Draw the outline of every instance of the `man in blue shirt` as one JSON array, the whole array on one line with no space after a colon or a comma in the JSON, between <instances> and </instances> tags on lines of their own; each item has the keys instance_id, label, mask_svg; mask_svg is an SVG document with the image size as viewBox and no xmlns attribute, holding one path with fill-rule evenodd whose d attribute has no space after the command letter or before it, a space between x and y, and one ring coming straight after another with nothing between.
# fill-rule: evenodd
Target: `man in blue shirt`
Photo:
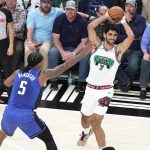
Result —
<instances>
[{"instance_id":1,"label":"man in blue shirt","mask_svg":"<svg viewBox=\"0 0 150 150\"><path fill-rule=\"evenodd\" d=\"M143 55L142 51L140 46L141 38L146 27L146 21L144 17L136 13L137 3L136 5L136 0L126 0L125 7L125 12L126 20L131 28L134 34L135 38L132 43L128 50L124 53L122 59L121 64L118 69L117 76L116 76L119 81L119 84L121 91L126 92L129 90L130 85L132 82L136 74L139 72L141 60ZM123 41L126 37L127 36L124 29L123 30L123 26L119 24L118 27L119 31L117 44ZM127 62L127 66L124 67L125 62Z\"/></svg>"},{"instance_id":2,"label":"man in blue shirt","mask_svg":"<svg viewBox=\"0 0 150 150\"><path fill-rule=\"evenodd\" d=\"M29 54L33 51L35 51L35 45L42 42L43 43L40 49L40 51L42 54L44 58L44 64L43 69L47 69L48 63L48 53L52 44L52 29L55 18L59 15L63 13L64 13L64 11L58 8L52 7L53 1L54 0L40 0L40 7L38 8L33 9L30 11L29 12L27 18L27 39L25 42L25 56L24 61L25 59L25 65L27 65L27 58Z\"/></svg>"},{"instance_id":3,"label":"man in blue shirt","mask_svg":"<svg viewBox=\"0 0 150 150\"><path fill-rule=\"evenodd\" d=\"M77 10L76 8L75 1L71 1L71 0L66 2L65 14L61 14L61 15L57 17L54 23L53 30L53 36L54 48L53 46L49 53L49 67L50 69L56 67L58 64L59 57L60 58L65 61L73 57L78 53L82 46L86 43L88 39L87 26L88 23L86 19L82 18L78 13L77 15ZM89 55L87 55L80 61L79 68L79 74L78 85L80 85L79 89L76 89L81 91L79 92L83 92L84 89L82 88L86 78L88 74L88 69ZM55 78L54 77L51 87L51 89L56 90L58 89L57 80L59 79Z\"/></svg>"},{"instance_id":4,"label":"man in blue shirt","mask_svg":"<svg viewBox=\"0 0 150 150\"><path fill-rule=\"evenodd\" d=\"M146 89L148 86L150 79L150 25L148 25L144 32L141 42L141 48L144 54L143 57L141 64L140 75L140 84L141 90L140 95L140 99L145 99L146 97L146 91L147 93Z\"/></svg>"}]
</instances>

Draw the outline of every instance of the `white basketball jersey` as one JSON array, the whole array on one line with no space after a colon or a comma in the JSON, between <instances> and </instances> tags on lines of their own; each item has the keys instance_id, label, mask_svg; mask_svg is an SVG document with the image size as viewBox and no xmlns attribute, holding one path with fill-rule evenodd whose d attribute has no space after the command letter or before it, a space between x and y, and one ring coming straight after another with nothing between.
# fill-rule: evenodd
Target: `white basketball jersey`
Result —
<instances>
[{"instance_id":1,"label":"white basketball jersey","mask_svg":"<svg viewBox=\"0 0 150 150\"><path fill-rule=\"evenodd\" d=\"M113 82L115 78L116 73L119 65L119 63L116 58L115 50L115 46L110 50L106 51L103 47L103 43L91 56L90 61L90 69L89 74L86 80L88 83L97 86L112 85L112 86L114 85Z\"/></svg>"}]
</instances>

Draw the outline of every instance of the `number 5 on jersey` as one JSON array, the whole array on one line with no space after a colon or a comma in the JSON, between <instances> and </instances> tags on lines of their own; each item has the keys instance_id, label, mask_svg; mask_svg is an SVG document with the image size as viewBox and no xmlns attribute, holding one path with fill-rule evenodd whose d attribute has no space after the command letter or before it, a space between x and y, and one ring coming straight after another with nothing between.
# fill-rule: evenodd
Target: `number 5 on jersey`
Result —
<instances>
[{"instance_id":1,"label":"number 5 on jersey","mask_svg":"<svg viewBox=\"0 0 150 150\"><path fill-rule=\"evenodd\" d=\"M18 94L23 95L24 95L24 94L26 90L27 81L21 81L20 88L19 86L20 90L19 89Z\"/></svg>"}]
</instances>

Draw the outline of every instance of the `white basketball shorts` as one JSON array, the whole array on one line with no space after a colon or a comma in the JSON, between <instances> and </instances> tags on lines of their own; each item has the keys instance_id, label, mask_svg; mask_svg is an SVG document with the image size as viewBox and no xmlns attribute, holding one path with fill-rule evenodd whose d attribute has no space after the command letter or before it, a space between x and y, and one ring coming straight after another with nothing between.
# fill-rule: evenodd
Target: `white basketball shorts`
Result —
<instances>
[{"instance_id":1,"label":"white basketball shorts","mask_svg":"<svg viewBox=\"0 0 150 150\"><path fill-rule=\"evenodd\" d=\"M89 88L87 85L86 87L85 94L82 101L81 113L87 116L91 116L93 113L97 114L102 115L106 114L108 108L107 106L103 106L98 103L100 102L98 102L100 98L106 97L106 96L112 99L114 93L114 89L113 87L109 89L100 90Z\"/></svg>"}]
</instances>

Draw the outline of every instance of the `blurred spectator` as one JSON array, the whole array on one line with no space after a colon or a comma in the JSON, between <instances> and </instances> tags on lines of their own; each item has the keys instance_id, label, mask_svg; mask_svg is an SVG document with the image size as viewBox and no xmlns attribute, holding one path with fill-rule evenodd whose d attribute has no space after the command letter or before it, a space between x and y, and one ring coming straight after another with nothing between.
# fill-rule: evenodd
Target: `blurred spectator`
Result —
<instances>
[{"instance_id":1,"label":"blurred spectator","mask_svg":"<svg viewBox=\"0 0 150 150\"><path fill-rule=\"evenodd\" d=\"M0 79L1 84L3 80L3 78L5 79L9 76L11 75L12 71L12 59L14 42L14 38L13 23L13 19L11 13L8 9L4 8L4 7L6 4L6 0L0 0ZM7 91L9 96L10 94L11 88L10 87Z\"/></svg>"},{"instance_id":2,"label":"blurred spectator","mask_svg":"<svg viewBox=\"0 0 150 150\"><path fill-rule=\"evenodd\" d=\"M35 45L41 43L41 42L43 43L41 47L40 46L40 51L44 57L44 65L43 69L47 69L48 65L48 53L52 45L52 29L55 18L59 15L63 13L64 13L64 11L58 8L52 7L53 1L54 0L40 0L40 7L34 9L30 11L29 12L27 18L27 39L25 42L25 55L24 62L25 60L25 65L27 65L27 58L29 54L33 51L35 51Z\"/></svg>"},{"instance_id":3,"label":"blurred spectator","mask_svg":"<svg viewBox=\"0 0 150 150\"><path fill-rule=\"evenodd\" d=\"M121 64L118 69L117 76L116 76L118 80L120 85L120 89L125 92L128 91L129 87L133 80L136 74L139 72L141 60L143 55L140 45L141 39L142 36L146 26L146 21L144 17L136 13L136 7L137 9L136 1L134 0L126 0L125 7L125 12L126 20L130 26L134 34L135 38L128 50L124 53L122 59ZM118 38L118 43L122 42L126 37L127 36L124 29L122 25L119 24L118 27L119 31ZM123 67L123 65L126 61L127 62L127 66Z\"/></svg>"},{"instance_id":4,"label":"blurred spectator","mask_svg":"<svg viewBox=\"0 0 150 150\"><path fill-rule=\"evenodd\" d=\"M98 37L102 40L104 39L103 35L103 31L106 24L105 22L104 24L102 24L98 25L95 29L96 32ZM104 15L104 13L105 15L108 10L108 7L106 6L100 6L97 10L96 14L97 16L95 19L98 17L100 17Z\"/></svg>"},{"instance_id":5,"label":"blurred spectator","mask_svg":"<svg viewBox=\"0 0 150 150\"><path fill-rule=\"evenodd\" d=\"M13 25L13 21L11 13L9 10L3 7L2 7L5 1L6 3L6 0L5 0L0 0L0 66L1 72L3 69L3 74L5 79L6 78L12 73L12 59L14 43L14 36Z\"/></svg>"},{"instance_id":6,"label":"blurred spectator","mask_svg":"<svg viewBox=\"0 0 150 150\"><path fill-rule=\"evenodd\" d=\"M60 7L64 9L66 5L67 0L55 0L54 3L54 7L59 7L60 9ZM76 4L77 8L78 7L79 3L80 0L75 0Z\"/></svg>"},{"instance_id":7,"label":"blurred spectator","mask_svg":"<svg viewBox=\"0 0 150 150\"><path fill-rule=\"evenodd\" d=\"M141 99L145 99L146 97L146 89L148 86L150 79L150 25L148 25L144 32L141 43L141 48L144 54L141 64L140 77L140 85L141 89L140 96Z\"/></svg>"},{"instance_id":8,"label":"blurred spectator","mask_svg":"<svg viewBox=\"0 0 150 150\"><path fill-rule=\"evenodd\" d=\"M147 20L149 24L150 22L150 4L149 0L142 0L143 6L142 10L142 14Z\"/></svg>"},{"instance_id":9,"label":"blurred spectator","mask_svg":"<svg viewBox=\"0 0 150 150\"><path fill-rule=\"evenodd\" d=\"M81 12L88 14L91 16L96 16L96 12L98 8L102 5L104 5L108 7L109 8L113 6L113 0L80 0L78 8L78 11Z\"/></svg>"},{"instance_id":10,"label":"blurred spectator","mask_svg":"<svg viewBox=\"0 0 150 150\"><path fill-rule=\"evenodd\" d=\"M19 68L19 66L23 60L24 52L24 34L26 19L26 10L19 8L16 7L17 0L6 0L6 5L8 10L9 9L11 11L13 19L14 37L15 35L14 42L14 50L12 66L13 71L14 71Z\"/></svg>"},{"instance_id":11,"label":"blurred spectator","mask_svg":"<svg viewBox=\"0 0 150 150\"><path fill-rule=\"evenodd\" d=\"M17 0L17 4L21 9L30 10L32 9L40 6L40 0Z\"/></svg>"},{"instance_id":12,"label":"blurred spectator","mask_svg":"<svg viewBox=\"0 0 150 150\"><path fill-rule=\"evenodd\" d=\"M65 10L65 14L63 14L57 17L54 24L53 28L53 32L54 48L53 46L49 53L49 68L51 69L57 66L59 58L61 58L65 61L69 59L75 55L81 50L83 46L87 41L88 40L87 25L88 24L87 20L83 18L78 14L77 13L76 4L75 6L75 1L67 1ZM88 74L88 67L89 55L87 55L80 61L79 68L79 80L76 90L79 90L80 92L84 92L83 91L85 80ZM57 80L59 79L55 78L52 81L51 89L56 90L58 89Z\"/></svg>"},{"instance_id":13,"label":"blurred spectator","mask_svg":"<svg viewBox=\"0 0 150 150\"><path fill-rule=\"evenodd\" d=\"M98 18L99 17L103 16L108 10L108 7L103 5L101 7L100 5L98 9L97 7L96 16L91 16L87 14L80 12L77 13L79 14L83 17L89 20L89 22L91 22ZM104 27L106 24L105 22L102 26L102 24L97 26L95 29L96 32L99 39L100 38L102 41L103 39L103 31Z\"/></svg>"},{"instance_id":14,"label":"blurred spectator","mask_svg":"<svg viewBox=\"0 0 150 150\"><path fill-rule=\"evenodd\" d=\"M118 6L123 8L124 9L125 4L124 6L126 0L114 0L113 5L114 6ZM141 14L142 12L142 0L136 0L137 6L136 13Z\"/></svg>"}]
</instances>

